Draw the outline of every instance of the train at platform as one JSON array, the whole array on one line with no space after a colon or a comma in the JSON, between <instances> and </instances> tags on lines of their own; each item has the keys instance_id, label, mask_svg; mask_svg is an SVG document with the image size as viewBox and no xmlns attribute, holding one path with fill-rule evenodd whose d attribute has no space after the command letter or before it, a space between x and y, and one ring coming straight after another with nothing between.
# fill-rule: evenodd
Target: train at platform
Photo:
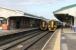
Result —
<instances>
[{"instance_id":1,"label":"train at platform","mask_svg":"<svg viewBox=\"0 0 76 50\"><path fill-rule=\"evenodd\" d=\"M48 23L48 30L51 31L55 31L57 28L57 22L54 20L50 20Z\"/></svg>"},{"instance_id":2,"label":"train at platform","mask_svg":"<svg viewBox=\"0 0 76 50\"><path fill-rule=\"evenodd\" d=\"M40 25L40 21L42 20L46 20L44 19L46 18L38 16L31 14L29 14L29 13L18 10L14 10L1 7L0 8L0 12L1 10L0 15L0 30L9 30L20 29L24 29L31 28L29 29L34 28L35 28L39 29Z\"/></svg>"},{"instance_id":3,"label":"train at platform","mask_svg":"<svg viewBox=\"0 0 76 50\"><path fill-rule=\"evenodd\" d=\"M40 24L38 23L37 25L39 26L40 25L40 30L44 30L45 31L45 30L49 30L49 31L55 31L57 28L60 28L63 25L59 21L56 21L56 20L50 20L50 21L40 20ZM6 30L10 27L8 27L7 19L4 18L2 17L0 17L0 29ZM36 22L37 23L37 22ZM39 24L39 25L38 25Z\"/></svg>"},{"instance_id":4,"label":"train at platform","mask_svg":"<svg viewBox=\"0 0 76 50\"><path fill-rule=\"evenodd\" d=\"M58 28L61 28L62 27L62 23L56 20L51 20L47 22L45 21L41 21L40 28L41 30L45 30L54 31Z\"/></svg>"},{"instance_id":5,"label":"train at platform","mask_svg":"<svg viewBox=\"0 0 76 50\"><path fill-rule=\"evenodd\" d=\"M43 30L47 30L48 24L47 26L48 23L47 22L43 20L43 21L40 22L40 29Z\"/></svg>"}]
</instances>

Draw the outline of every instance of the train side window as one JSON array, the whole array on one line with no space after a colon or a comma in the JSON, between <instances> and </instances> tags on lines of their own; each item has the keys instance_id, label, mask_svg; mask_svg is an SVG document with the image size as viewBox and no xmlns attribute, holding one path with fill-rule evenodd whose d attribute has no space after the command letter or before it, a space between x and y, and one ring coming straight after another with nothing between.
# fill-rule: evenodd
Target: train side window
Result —
<instances>
[{"instance_id":1,"label":"train side window","mask_svg":"<svg viewBox=\"0 0 76 50\"><path fill-rule=\"evenodd\" d=\"M7 20L3 20L3 24L7 24Z\"/></svg>"},{"instance_id":2,"label":"train side window","mask_svg":"<svg viewBox=\"0 0 76 50\"><path fill-rule=\"evenodd\" d=\"M7 19L2 17L0 17L0 24L7 23Z\"/></svg>"},{"instance_id":3,"label":"train side window","mask_svg":"<svg viewBox=\"0 0 76 50\"><path fill-rule=\"evenodd\" d=\"M0 20L0 27L2 24L2 20Z\"/></svg>"}]
</instances>

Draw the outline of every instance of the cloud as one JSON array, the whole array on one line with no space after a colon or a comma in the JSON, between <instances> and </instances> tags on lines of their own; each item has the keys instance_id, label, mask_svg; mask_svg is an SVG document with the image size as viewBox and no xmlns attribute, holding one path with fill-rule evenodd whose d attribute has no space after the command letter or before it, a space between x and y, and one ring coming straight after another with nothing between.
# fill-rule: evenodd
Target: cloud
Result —
<instances>
[{"instance_id":1,"label":"cloud","mask_svg":"<svg viewBox=\"0 0 76 50\"><path fill-rule=\"evenodd\" d=\"M50 4L55 3L59 0L6 0L11 3L13 3L17 4L15 3L23 5L26 4Z\"/></svg>"}]
</instances>

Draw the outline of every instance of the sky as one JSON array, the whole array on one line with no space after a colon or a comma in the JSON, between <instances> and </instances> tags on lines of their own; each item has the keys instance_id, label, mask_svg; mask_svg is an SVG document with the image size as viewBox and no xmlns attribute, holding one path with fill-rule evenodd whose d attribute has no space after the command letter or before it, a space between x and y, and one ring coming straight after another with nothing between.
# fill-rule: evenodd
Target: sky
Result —
<instances>
[{"instance_id":1,"label":"sky","mask_svg":"<svg viewBox=\"0 0 76 50\"><path fill-rule=\"evenodd\" d=\"M15 10L20 10L27 13L39 16L43 16L44 18L51 19L56 19L53 14L53 11L55 11L61 8L69 5L76 4L76 0L0 0L0 7L2 7Z\"/></svg>"}]
</instances>

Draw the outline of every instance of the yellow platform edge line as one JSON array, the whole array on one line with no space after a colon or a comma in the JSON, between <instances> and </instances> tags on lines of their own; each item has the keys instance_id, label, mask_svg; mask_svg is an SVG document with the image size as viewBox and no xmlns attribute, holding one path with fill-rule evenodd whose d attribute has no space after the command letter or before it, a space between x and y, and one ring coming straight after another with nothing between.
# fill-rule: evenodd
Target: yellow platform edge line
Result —
<instances>
[{"instance_id":1,"label":"yellow platform edge line","mask_svg":"<svg viewBox=\"0 0 76 50\"><path fill-rule=\"evenodd\" d=\"M61 34L61 30L59 29L57 33L57 38L56 38L53 50L60 50L60 46Z\"/></svg>"}]
</instances>

